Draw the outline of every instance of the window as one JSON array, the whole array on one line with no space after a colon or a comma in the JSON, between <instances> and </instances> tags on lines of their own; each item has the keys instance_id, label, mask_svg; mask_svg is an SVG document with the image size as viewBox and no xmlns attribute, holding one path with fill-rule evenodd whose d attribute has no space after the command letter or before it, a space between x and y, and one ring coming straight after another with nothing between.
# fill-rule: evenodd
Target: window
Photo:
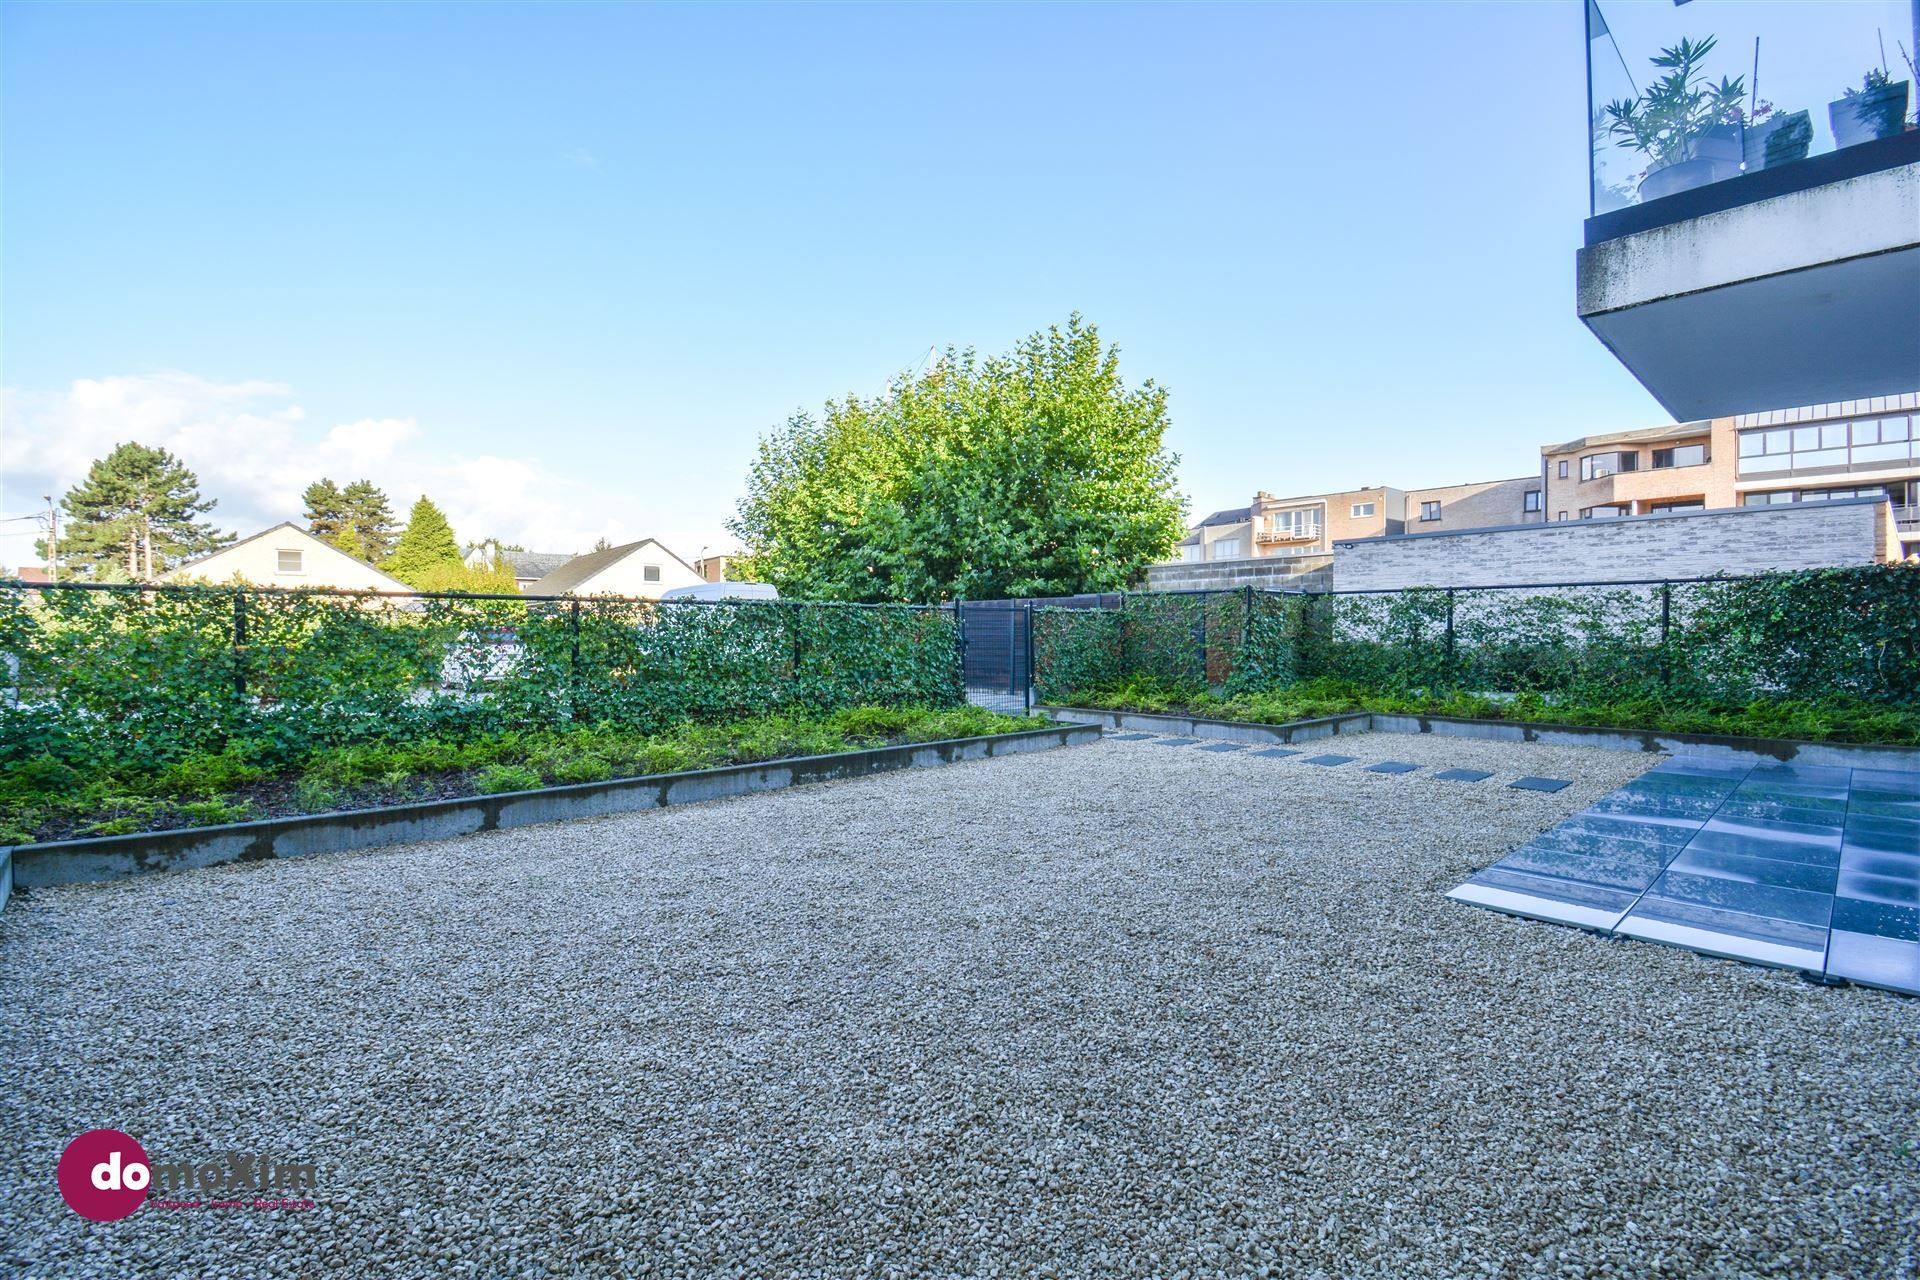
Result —
<instances>
[{"instance_id":1,"label":"window","mask_svg":"<svg viewBox=\"0 0 1920 1280\"><path fill-rule=\"evenodd\" d=\"M1704 501L1699 499L1688 499L1657 502L1650 504L1650 513L1667 513L1701 511L1705 509Z\"/></svg>"},{"instance_id":2,"label":"window","mask_svg":"<svg viewBox=\"0 0 1920 1280\"><path fill-rule=\"evenodd\" d=\"M1189 544L1181 548L1183 561L1190 562L1198 562L1204 558L1204 547L1199 544Z\"/></svg>"},{"instance_id":3,"label":"window","mask_svg":"<svg viewBox=\"0 0 1920 1280\"><path fill-rule=\"evenodd\" d=\"M1628 514L1628 510L1622 506L1610 505L1599 505L1581 509L1580 519L1609 519L1622 518Z\"/></svg>"},{"instance_id":4,"label":"window","mask_svg":"<svg viewBox=\"0 0 1920 1280\"><path fill-rule=\"evenodd\" d=\"M282 549L276 551L277 559L277 573L285 575L297 575L303 573L303 553L298 550L288 550Z\"/></svg>"},{"instance_id":5,"label":"window","mask_svg":"<svg viewBox=\"0 0 1920 1280\"><path fill-rule=\"evenodd\" d=\"M1442 503L1436 499L1432 501L1422 501L1420 521L1436 521L1441 519Z\"/></svg>"},{"instance_id":6,"label":"window","mask_svg":"<svg viewBox=\"0 0 1920 1280\"><path fill-rule=\"evenodd\" d=\"M649 564L643 567L643 582L655 583L661 581L661 566Z\"/></svg>"},{"instance_id":7,"label":"window","mask_svg":"<svg viewBox=\"0 0 1920 1280\"><path fill-rule=\"evenodd\" d=\"M1375 513L1375 503L1370 502L1352 504L1351 514L1352 518L1363 518L1372 517Z\"/></svg>"},{"instance_id":8,"label":"window","mask_svg":"<svg viewBox=\"0 0 1920 1280\"><path fill-rule=\"evenodd\" d=\"M1212 547L1212 559L1232 559L1241 557L1242 540L1236 537L1234 538L1223 538L1215 541Z\"/></svg>"},{"instance_id":9,"label":"window","mask_svg":"<svg viewBox=\"0 0 1920 1280\"><path fill-rule=\"evenodd\" d=\"M1526 492L1523 496L1523 511L1527 513L1538 513L1542 511L1542 493L1536 490Z\"/></svg>"},{"instance_id":10,"label":"window","mask_svg":"<svg viewBox=\"0 0 1920 1280\"><path fill-rule=\"evenodd\" d=\"M1566 510L1557 511L1557 521L1563 522L1569 520L1569 514Z\"/></svg>"},{"instance_id":11,"label":"window","mask_svg":"<svg viewBox=\"0 0 1920 1280\"><path fill-rule=\"evenodd\" d=\"M1566 480L1569 476L1569 464L1567 460L1561 459L1557 465L1557 478ZM1564 512L1561 517L1564 518Z\"/></svg>"},{"instance_id":12,"label":"window","mask_svg":"<svg viewBox=\"0 0 1920 1280\"><path fill-rule=\"evenodd\" d=\"M1580 477L1583 482L1602 478L1620 472L1629 472L1637 470L1637 453L1625 451L1618 451L1585 456L1580 461Z\"/></svg>"},{"instance_id":13,"label":"window","mask_svg":"<svg viewBox=\"0 0 1920 1280\"><path fill-rule=\"evenodd\" d=\"M1689 445L1652 450L1651 469L1662 469L1703 465L1708 461L1706 445Z\"/></svg>"},{"instance_id":14,"label":"window","mask_svg":"<svg viewBox=\"0 0 1920 1280\"><path fill-rule=\"evenodd\" d=\"M1277 511L1269 516L1270 528L1276 534L1287 537L1302 538L1316 537L1318 533L1315 511L1302 509Z\"/></svg>"},{"instance_id":15,"label":"window","mask_svg":"<svg viewBox=\"0 0 1920 1280\"><path fill-rule=\"evenodd\" d=\"M1905 415L1848 422L1831 422L1810 426L1751 430L1740 433L1738 471L1741 476L1804 470L1904 466L1916 457L1916 424L1911 417Z\"/></svg>"}]
</instances>

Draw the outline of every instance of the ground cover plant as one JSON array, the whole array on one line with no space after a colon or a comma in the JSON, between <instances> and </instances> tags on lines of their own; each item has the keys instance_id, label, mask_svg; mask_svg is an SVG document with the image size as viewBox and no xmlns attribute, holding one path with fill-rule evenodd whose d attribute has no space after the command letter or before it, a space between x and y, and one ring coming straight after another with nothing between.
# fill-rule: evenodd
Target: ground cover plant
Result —
<instances>
[{"instance_id":1,"label":"ground cover plant","mask_svg":"<svg viewBox=\"0 0 1920 1280\"><path fill-rule=\"evenodd\" d=\"M1043 703L1194 715L1272 723L1359 710L1555 722L1648 730L1912 745L1920 742L1920 569L1890 565L1680 583L1303 595L1245 591L1128 597L1118 610L1040 610L1034 615L1035 683Z\"/></svg>"},{"instance_id":2,"label":"ground cover plant","mask_svg":"<svg viewBox=\"0 0 1920 1280\"><path fill-rule=\"evenodd\" d=\"M1137 675L1121 683L1079 691L1067 705L1085 708L1183 715L1242 722L1276 724L1357 712L1438 716L1796 740L1920 745L1920 711L1840 699L1817 700L1757 699L1746 704L1706 705L1634 698L1596 701L1560 701L1535 693L1492 695L1457 691L1446 693L1377 693L1350 682L1322 679L1285 687L1227 696L1193 683L1166 683Z\"/></svg>"},{"instance_id":3,"label":"ground cover plant","mask_svg":"<svg viewBox=\"0 0 1920 1280\"><path fill-rule=\"evenodd\" d=\"M455 739L432 737L321 748L298 762L276 762L243 744L154 767L132 766L85 773L45 755L21 762L0 775L0 845L196 826L633 777L792 757L840 753L885 745L983 736L1045 726L1044 718L1001 715L968 705L940 708L860 706L814 716L760 716L715 723L688 722L654 734L605 725L488 733Z\"/></svg>"}]
</instances>

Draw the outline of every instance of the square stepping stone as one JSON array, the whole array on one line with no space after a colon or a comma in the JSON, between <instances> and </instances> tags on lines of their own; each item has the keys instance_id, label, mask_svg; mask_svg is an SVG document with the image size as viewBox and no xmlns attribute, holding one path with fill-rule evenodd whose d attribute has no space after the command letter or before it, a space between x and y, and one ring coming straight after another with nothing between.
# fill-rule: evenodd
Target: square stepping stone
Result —
<instances>
[{"instance_id":1,"label":"square stepping stone","mask_svg":"<svg viewBox=\"0 0 1920 1280\"><path fill-rule=\"evenodd\" d=\"M1250 754L1257 756L1269 758L1282 758L1296 756L1303 754L1300 750L1278 747L1273 747L1254 751Z\"/></svg>"},{"instance_id":2,"label":"square stepping stone","mask_svg":"<svg viewBox=\"0 0 1920 1280\"><path fill-rule=\"evenodd\" d=\"M1203 745L1198 749L1202 751L1213 752L1239 752L1244 751L1244 746L1238 743L1224 742L1215 742Z\"/></svg>"},{"instance_id":3,"label":"square stepping stone","mask_svg":"<svg viewBox=\"0 0 1920 1280\"><path fill-rule=\"evenodd\" d=\"M1139 741L1151 739L1154 735L1146 733L1133 732L1129 733L1108 733L1104 735L1109 741Z\"/></svg>"},{"instance_id":4,"label":"square stepping stone","mask_svg":"<svg viewBox=\"0 0 1920 1280\"><path fill-rule=\"evenodd\" d=\"M1526 775L1509 784L1509 788L1553 793L1559 791L1570 785L1572 781Z\"/></svg>"},{"instance_id":5,"label":"square stepping stone","mask_svg":"<svg viewBox=\"0 0 1920 1280\"><path fill-rule=\"evenodd\" d=\"M1449 768L1430 776L1441 780L1467 782L1477 782L1493 776L1490 772L1464 768Z\"/></svg>"},{"instance_id":6,"label":"square stepping stone","mask_svg":"<svg viewBox=\"0 0 1920 1280\"><path fill-rule=\"evenodd\" d=\"M1302 763L1331 767L1351 762L1357 758L1334 754L1324 754L1306 758Z\"/></svg>"},{"instance_id":7,"label":"square stepping stone","mask_svg":"<svg viewBox=\"0 0 1920 1280\"><path fill-rule=\"evenodd\" d=\"M1196 741L1192 739L1174 738L1155 738L1152 744L1167 747L1185 747L1197 745Z\"/></svg>"},{"instance_id":8,"label":"square stepping stone","mask_svg":"<svg viewBox=\"0 0 1920 1280\"><path fill-rule=\"evenodd\" d=\"M1412 763L1391 761L1387 761L1368 766L1365 771L1388 774L1402 774L1416 771L1420 766Z\"/></svg>"}]
</instances>

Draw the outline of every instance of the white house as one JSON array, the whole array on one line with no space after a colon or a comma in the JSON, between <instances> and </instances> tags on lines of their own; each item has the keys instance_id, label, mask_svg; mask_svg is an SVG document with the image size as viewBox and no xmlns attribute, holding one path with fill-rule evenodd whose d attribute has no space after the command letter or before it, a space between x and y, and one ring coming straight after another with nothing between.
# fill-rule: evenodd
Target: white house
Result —
<instances>
[{"instance_id":1,"label":"white house","mask_svg":"<svg viewBox=\"0 0 1920 1280\"><path fill-rule=\"evenodd\" d=\"M656 599L672 588L696 585L703 580L693 567L650 537L637 542L577 556L524 589L528 595L611 595Z\"/></svg>"},{"instance_id":2,"label":"white house","mask_svg":"<svg viewBox=\"0 0 1920 1280\"><path fill-rule=\"evenodd\" d=\"M382 571L333 547L292 522L285 522L175 568L167 576L171 582L197 581L223 584L238 581L260 586L326 588L407 592L412 588Z\"/></svg>"}]
</instances>

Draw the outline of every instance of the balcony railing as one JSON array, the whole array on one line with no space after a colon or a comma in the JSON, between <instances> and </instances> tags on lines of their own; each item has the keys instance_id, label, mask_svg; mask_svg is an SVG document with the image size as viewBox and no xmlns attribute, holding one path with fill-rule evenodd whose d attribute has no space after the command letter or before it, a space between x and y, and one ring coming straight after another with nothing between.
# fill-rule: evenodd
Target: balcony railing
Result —
<instances>
[{"instance_id":1,"label":"balcony railing","mask_svg":"<svg viewBox=\"0 0 1920 1280\"><path fill-rule=\"evenodd\" d=\"M1896 505L1893 509L1894 517L1898 530L1903 533L1920 532L1920 505Z\"/></svg>"},{"instance_id":2,"label":"balcony railing","mask_svg":"<svg viewBox=\"0 0 1920 1280\"><path fill-rule=\"evenodd\" d=\"M1591 213L1599 214L1894 135L1916 126L1913 69L1920 19L1910 0L1793 0L1698 0L1682 4L1587 0Z\"/></svg>"},{"instance_id":3,"label":"balcony railing","mask_svg":"<svg viewBox=\"0 0 1920 1280\"><path fill-rule=\"evenodd\" d=\"M1284 526L1258 532L1255 536L1257 542L1264 545L1310 541L1316 541L1320 535L1320 526L1316 524Z\"/></svg>"}]
</instances>

